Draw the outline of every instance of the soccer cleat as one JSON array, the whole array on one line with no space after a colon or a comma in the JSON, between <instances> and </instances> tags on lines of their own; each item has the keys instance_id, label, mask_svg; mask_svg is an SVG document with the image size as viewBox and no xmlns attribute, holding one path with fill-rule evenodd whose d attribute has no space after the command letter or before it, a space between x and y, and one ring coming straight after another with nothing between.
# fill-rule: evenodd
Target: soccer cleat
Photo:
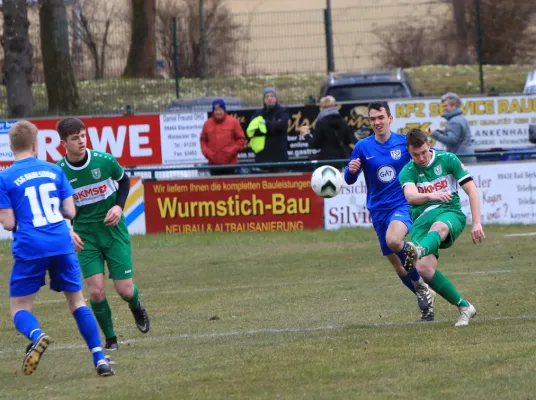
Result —
<instances>
[{"instance_id":1,"label":"soccer cleat","mask_svg":"<svg viewBox=\"0 0 536 400\"><path fill-rule=\"evenodd\" d=\"M109 352L118 350L118 343L117 338L118 337L114 336L110 338L106 338L105 349L105 350Z\"/></svg>"},{"instance_id":2,"label":"soccer cleat","mask_svg":"<svg viewBox=\"0 0 536 400\"><path fill-rule=\"evenodd\" d=\"M105 357L106 362L110 365L113 365L117 363L110 357L111 356L106 354Z\"/></svg>"},{"instance_id":3,"label":"soccer cleat","mask_svg":"<svg viewBox=\"0 0 536 400\"><path fill-rule=\"evenodd\" d=\"M42 356L44 352L52 342L49 336L43 333L42 333L36 341L35 343L31 343L28 345L26 355L24 359L23 366L23 371L24 375L29 376L36 370Z\"/></svg>"},{"instance_id":4,"label":"soccer cleat","mask_svg":"<svg viewBox=\"0 0 536 400\"><path fill-rule=\"evenodd\" d=\"M131 309L131 311L134 317L136 324L137 328L143 333L147 333L149 331L150 327L150 320L148 315L141 301L139 301L139 306L135 309Z\"/></svg>"},{"instance_id":5,"label":"soccer cleat","mask_svg":"<svg viewBox=\"0 0 536 400\"><path fill-rule=\"evenodd\" d=\"M106 360L99 360L95 368L99 376L101 376L105 377L114 375L115 373L114 371Z\"/></svg>"},{"instance_id":6,"label":"soccer cleat","mask_svg":"<svg viewBox=\"0 0 536 400\"><path fill-rule=\"evenodd\" d=\"M420 257L420 248L411 242L406 242L406 244L403 249L406 255L406 259L404 264L404 268L407 270L414 268L417 262Z\"/></svg>"},{"instance_id":7,"label":"soccer cleat","mask_svg":"<svg viewBox=\"0 0 536 400\"><path fill-rule=\"evenodd\" d=\"M429 296L428 301L429 306L427 309L421 310L421 321L427 321L425 322L434 321L435 317L434 311L434 307L436 299L436 292L429 288Z\"/></svg>"},{"instance_id":8,"label":"soccer cleat","mask_svg":"<svg viewBox=\"0 0 536 400\"><path fill-rule=\"evenodd\" d=\"M469 304L469 307L459 307L459 316L454 326L457 327L461 327L466 326L469 324L469 320L475 316L476 314L476 310L472 304Z\"/></svg>"},{"instance_id":9,"label":"soccer cleat","mask_svg":"<svg viewBox=\"0 0 536 400\"><path fill-rule=\"evenodd\" d=\"M414 281L413 283L415 290L418 302L419 308L422 310L427 310L430 306L432 302L432 297L431 292L432 292L428 285L424 282L422 278L420 278L419 281Z\"/></svg>"}]
</instances>

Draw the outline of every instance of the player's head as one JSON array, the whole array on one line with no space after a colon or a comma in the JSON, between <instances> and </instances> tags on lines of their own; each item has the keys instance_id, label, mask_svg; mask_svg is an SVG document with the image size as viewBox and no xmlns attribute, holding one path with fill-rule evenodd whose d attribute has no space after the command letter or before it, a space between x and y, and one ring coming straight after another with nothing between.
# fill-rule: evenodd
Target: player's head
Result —
<instances>
[{"instance_id":1,"label":"player's head","mask_svg":"<svg viewBox=\"0 0 536 400\"><path fill-rule=\"evenodd\" d=\"M406 135L406 144L409 152L414 162L423 167L427 166L431 160L432 154L430 150L430 145L428 139L428 137L425 132L418 128L413 128L408 131Z\"/></svg>"},{"instance_id":2,"label":"player's head","mask_svg":"<svg viewBox=\"0 0 536 400\"><path fill-rule=\"evenodd\" d=\"M68 156L79 158L85 156L87 139L86 136L86 127L80 119L74 118L65 118L57 123L57 130L62 144L66 150Z\"/></svg>"},{"instance_id":3,"label":"player's head","mask_svg":"<svg viewBox=\"0 0 536 400\"><path fill-rule=\"evenodd\" d=\"M379 101L370 103L368 107L368 115L370 122L372 128L375 134L379 136L385 136L390 134L391 128L391 124L393 120L388 103L384 101Z\"/></svg>"},{"instance_id":4,"label":"player's head","mask_svg":"<svg viewBox=\"0 0 536 400\"><path fill-rule=\"evenodd\" d=\"M35 125L27 121L19 121L12 126L9 131L9 135L10 147L15 155L30 152L33 156L37 156L37 138L38 130Z\"/></svg>"}]
</instances>

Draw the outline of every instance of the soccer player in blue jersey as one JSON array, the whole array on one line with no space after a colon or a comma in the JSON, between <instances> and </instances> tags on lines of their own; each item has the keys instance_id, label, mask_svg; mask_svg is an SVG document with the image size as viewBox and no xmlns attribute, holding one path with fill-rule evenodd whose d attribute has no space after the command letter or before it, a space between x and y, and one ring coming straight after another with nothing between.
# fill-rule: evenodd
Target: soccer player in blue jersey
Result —
<instances>
[{"instance_id":1,"label":"soccer player in blue jersey","mask_svg":"<svg viewBox=\"0 0 536 400\"><path fill-rule=\"evenodd\" d=\"M410 206L405 198L398 179L398 175L411 158L407 149L405 135L394 133L390 129L393 118L387 102L373 102L368 107L368 115L374 134L357 142L351 156L350 162L345 169L344 178L347 184L354 184L362 171L364 175L367 189L367 208L370 212L373 225L378 237L382 253L390 262L404 285L416 295L421 313L421 321L434 321L434 312L435 294L422 279L415 268L407 270L404 267L406 256L404 249L405 243L404 238L411 229L412 221L409 214Z\"/></svg>"},{"instance_id":2,"label":"soccer player in blue jersey","mask_svg":"<svg viewBox=\"0 0 536 400\"><path fill-rule=\"evenodd\" d=\"M37 151L37 127L26 121L20 121L13 125L9 132L10 147L16 157L13 165L0 173L0 222L6 230L13 231L12 251L14 263L10 280L10 303L11 315L16 329L31 342L28 346L23 365L23 375L31 375L36 369L44 352L51 343L50 337L41 330L38 320L32 312L33 302L41 286L45 285L45 275L48 270L51 290L64 292L67 302L80 331L92 354L95 368L99 376L109 376L115 374L104 356L96 320L86 304L81 290L82 284L80 268L75 252L69 229L64 219L73 219L76 212L73 197L74 191L60 167L35 158Z\"/></svg>"}]
</instances>

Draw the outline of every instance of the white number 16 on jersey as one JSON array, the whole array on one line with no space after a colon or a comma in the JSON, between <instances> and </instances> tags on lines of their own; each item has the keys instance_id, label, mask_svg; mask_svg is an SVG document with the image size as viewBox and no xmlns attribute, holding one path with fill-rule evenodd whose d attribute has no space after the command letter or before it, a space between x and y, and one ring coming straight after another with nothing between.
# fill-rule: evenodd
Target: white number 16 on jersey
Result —
<instances>
[{"instance_id":1,"label":"white number 16 on jersey","mask_svg":"<svg viewBox=\"0 0 536 400\"><path fill-rule=\"evenodd\" d=\"M25 190L25 196L28 197L33 217L33 223L34 227L41 227L50 224L59 222L63 220L63 217L60 210L60 201L58 197L50 197L50 192L57 190L55 183L44 183L38 187L39 197L37 195L37 191L35 186L27 187Z\"/></svg>"}]
</instances>

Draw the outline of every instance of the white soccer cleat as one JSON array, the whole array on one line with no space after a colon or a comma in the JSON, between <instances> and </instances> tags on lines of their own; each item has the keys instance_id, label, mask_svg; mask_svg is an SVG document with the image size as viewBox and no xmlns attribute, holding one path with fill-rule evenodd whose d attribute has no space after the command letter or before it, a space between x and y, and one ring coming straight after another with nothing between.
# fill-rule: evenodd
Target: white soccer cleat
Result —
<instances>
[{"instance_id":1,"label":"white soccer cleat","mask_svg":"<svg viewBox=\"0 0 536 400\"><path fill-rule=\"evenodd\" d=\"M469 304L469 307L459 307L459 316L454 326L459 327L468 326L469 322L469 320L475 316L476 314L476 310L472 304Z\"/></svg>"},{"instance_id":2,"label":"white soccer cleat","mask_svg":"<svg viewBox=\"0 0 536 400\"><path fill-rule=\"evenodd\" d=\"M411 242L406 242L406 244L403 249L406 255L406 259L404 265L404 269L408 270L415 267L418 260L419 260L421 252L421 248Z\"/></svg>"}]
</instances>

